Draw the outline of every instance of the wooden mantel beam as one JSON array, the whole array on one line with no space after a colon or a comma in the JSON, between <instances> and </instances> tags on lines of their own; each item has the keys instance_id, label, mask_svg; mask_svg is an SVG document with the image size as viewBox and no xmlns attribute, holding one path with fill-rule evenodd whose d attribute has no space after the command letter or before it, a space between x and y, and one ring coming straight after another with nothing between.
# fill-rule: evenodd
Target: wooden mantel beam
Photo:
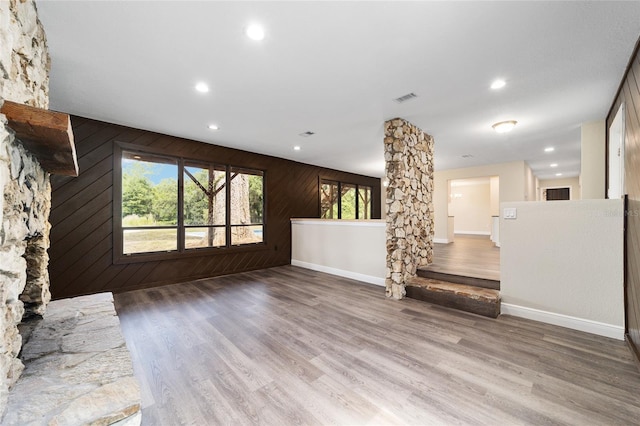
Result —
<instances>
[{"instance_id":1,"label":"wooden mantel beam","mask_svg":"<svg viewBox=\"0 0 640 426\"><path fill-rule=\"evenodd\" d=\"M71 176L78 176L78 167L72 128L69 115L62 113L29 106L5 100L0 110L7 118L9 126L15 133L17 137L31 153L37 157L43 169L52 174Z\"/></svg>"}]
</instances>

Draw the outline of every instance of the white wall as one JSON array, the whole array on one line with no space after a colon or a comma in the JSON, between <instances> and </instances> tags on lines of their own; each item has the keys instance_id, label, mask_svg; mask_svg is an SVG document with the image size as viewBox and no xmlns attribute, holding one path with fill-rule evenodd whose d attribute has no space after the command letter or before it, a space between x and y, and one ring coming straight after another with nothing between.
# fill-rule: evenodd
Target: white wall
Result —
<instances>
[{"instance_id":1,"label":"white wall","mask_svg":"<svg viewBox=\"0 0 640 426\"><path fill-rule=\"evenodd\" d=\"M578 176L573 178L555 179L549 179L539 180L539 186L541 194L544 188L568 187L572 188L571 189L571 200L581 200L580 180ZM539 199L542 200L542 195L540 195Z\"/></svg>"},{"instance_id":2,"label":"white wall","mask_svg":"<svg viewBox=\"0 0 640 426\"><path fill-rule=\"evenodd\" d=\"M605 120L596 121L582 124L581 129L581 172L580 176L581 184L581 199L605 199Z\"/></svg>"},{"instance_id":3,"label":"white wall","mask_svg":"<svg viewBox=\"0 0 640 426\"><path fill-rule=\"evenodd\" d=\"M333 220L311 219L292 219L292 255L291 264L293 265L341 276L383 286L385 285L386 265L386 220Z\"/></svg>"},{"instance_id":4,"label":"white wall","mask_svg":"<svg viewBox=\"0 0 640 426\"><path fill-rule=\"evenodd\" d=\"M514 220L500 219L502 313L524 317L619 339L624 338L623 276L623 204L621 200L582 200L572 201L501 203L501 209L516 208L518 218Z\"/></svg>"},{"instance_id":5,"label":"white wall","mask_svg":"<svg viewBox=\"0 0 640 426\"><path fill-rule=\"evenodd\" d=\"M447 224L448 208L448 180L472 178L476 177L497 176L499 179L499 199L501 202L508 201L525 201L527 196L525 182L525 161L516 161L513 162L459 169L454 169L438 171L434 172L434 190L433 199L434 205L435 233L434 242L448 242L448 228Z\"/></svg>"},{"instance_id":6,"label":"white wall","mask_svg":"<svg viewBox=\"0 0 640 426\"><path fill-rule=\"evenodd\" d=\"M466 180L456 181L451 184L451 194L448 214L455 217L454 226L454 232L461 234L470 234L489 235L491 230L491 199L490 182L488 178L481 181Z\"/></svg>"},{"instance_id":7,"label":"white wall","mask_svg":"<svg viewBox=\"0 0 640 426\"><path fill-rule=\"evenodd\" d=\"M499 196L499 176L492 176L490 179L490 212L491 216L499 216L499 205L500 201Z\"/></svg>"}]
</instances>

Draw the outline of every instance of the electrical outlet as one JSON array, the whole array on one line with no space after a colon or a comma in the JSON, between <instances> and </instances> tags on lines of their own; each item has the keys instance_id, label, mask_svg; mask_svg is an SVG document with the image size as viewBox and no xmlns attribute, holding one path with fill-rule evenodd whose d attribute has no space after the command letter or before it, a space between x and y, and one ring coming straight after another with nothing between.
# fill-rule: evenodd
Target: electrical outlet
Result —
<instances>
[{"instance_id":1,"label":"electrical outlet","mask_svg":"<svg viewBox=\"0 0 640 426\"><path fill-rule=\"evenodd\" d=\"M504 208L503 213L503 218L506 219L516 219L517 217L517 209L515 208Z\"/></svg>"}]
</instances>

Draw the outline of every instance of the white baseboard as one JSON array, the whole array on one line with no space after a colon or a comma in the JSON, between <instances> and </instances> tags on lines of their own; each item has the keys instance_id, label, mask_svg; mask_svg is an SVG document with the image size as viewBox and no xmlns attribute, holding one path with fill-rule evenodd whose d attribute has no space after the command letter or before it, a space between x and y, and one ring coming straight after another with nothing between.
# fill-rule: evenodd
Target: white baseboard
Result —
<instances>
[{"instance_id":1,"label":"white baseboard","mask_svg":"<svg viewBox=\"0 0 640 426\"><path fill-rule=\"evenodd\" d=\"M343 270L322 265L305 262L299 260L291 259L291 265L313 270L339 276L364 282L380 286L385 286L385 279L383 278L372 276L350 271Z\"/></svg>"},{"instance_id":2,"label":"white baseboard","mask_svg":"<svg viewBox=\"0 0 640 426\"><path fill-rule=\"evenodd\" d=\"M501 303L501 313L505 315L510 315L524 318L573 329L607 337L619 340L624 340L624 327L594 321L565 315L506 303Z\"/></svg>"},{"instance_id":3,"label":"white baseboard","mask_svg":"<svg viewBox=\"0 0 640 426\"><path fill-rule=\"evenodd\" d=\"M448 244L450 242L449 239L435 238L433 240L434 243L444 244Z\"/></svg>"},{"instance_id":4,"label":"white baseboard","mask_svg":"<svg viewBox=\"0 0 640 426\"><path fill-rule=\"evenodd\" d=\"M487 231L466 231L462 230L464 231L455 231L454 234L456 235L460 234L473 235L483 235L490 236L491 234L491 232Z\"/></svg>"}]
</instances>

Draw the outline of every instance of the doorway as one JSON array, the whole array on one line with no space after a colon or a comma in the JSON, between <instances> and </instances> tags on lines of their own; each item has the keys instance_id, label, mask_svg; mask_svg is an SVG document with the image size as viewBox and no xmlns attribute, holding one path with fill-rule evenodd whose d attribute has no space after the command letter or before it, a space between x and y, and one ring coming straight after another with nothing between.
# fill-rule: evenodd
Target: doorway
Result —
<instances>
[{"instance_id":1,"label":"doorway","mask_svg":"<svg viewBox=\"0 0 640 426\"><path fill-rule=\"evenodd\" d=\"M559 188L548 188L544 190L544 198L546 201L567 200L571 199L571 187L561 187Z\"/></svg>"}]
</instances>

